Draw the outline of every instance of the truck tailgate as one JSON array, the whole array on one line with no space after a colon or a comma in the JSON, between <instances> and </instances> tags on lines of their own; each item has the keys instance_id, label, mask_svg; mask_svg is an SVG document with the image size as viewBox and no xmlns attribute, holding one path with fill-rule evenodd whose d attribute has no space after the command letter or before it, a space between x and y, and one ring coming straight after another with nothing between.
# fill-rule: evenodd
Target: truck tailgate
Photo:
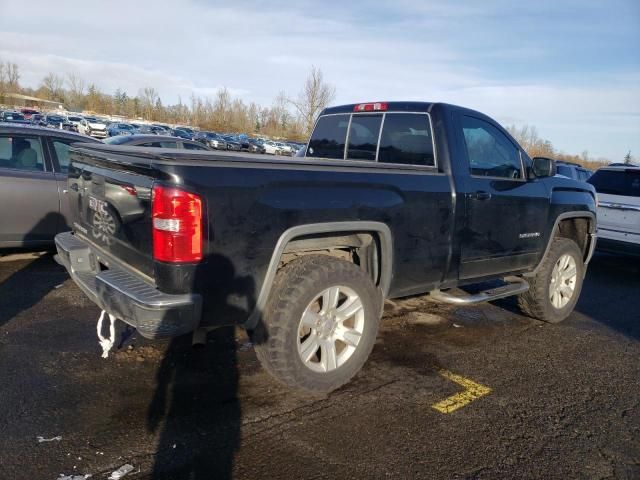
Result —
<instances>
[{"instance_id":1,"label":"truck tailgate","mask_svg":"<svg viewBox=\"0 0 640 480\"><path fill-rule=\"evenodd\" d=\"M69 170L68 191L73 228L76 234L86 239L100 250L153 279L153 272L151 214L151 198L152 186L157 174L152 167L152 159L147 156L133 156L130 150L126 152L126 156L113 151L113 147L107 152L77 144L72 150L72 162Z\"/></svg>"}]
</instances>

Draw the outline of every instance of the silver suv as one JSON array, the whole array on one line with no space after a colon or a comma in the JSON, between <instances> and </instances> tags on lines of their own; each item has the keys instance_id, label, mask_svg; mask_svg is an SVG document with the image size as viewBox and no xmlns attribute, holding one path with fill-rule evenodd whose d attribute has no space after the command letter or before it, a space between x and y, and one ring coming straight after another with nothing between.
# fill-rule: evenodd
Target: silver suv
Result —
<instances>
[{"instance_id":1,"label":"silver suv","mask_svg":"<svg viewBox=\"0 0 640 480\"><path fill-rule=\"evenodd\" d=\"M608 166L597 170L588 181L595 187L598 197L598 249L618 253L640 255L640 167L630 166Z\"/></svg>"}]
</instances>

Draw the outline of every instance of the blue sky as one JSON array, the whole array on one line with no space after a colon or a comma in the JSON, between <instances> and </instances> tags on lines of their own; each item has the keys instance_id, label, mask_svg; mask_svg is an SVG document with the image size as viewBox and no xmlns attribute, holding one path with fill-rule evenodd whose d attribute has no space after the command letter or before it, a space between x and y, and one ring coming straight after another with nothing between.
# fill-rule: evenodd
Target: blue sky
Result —
<instances>
[{"instance_id":1,"label":"blue sky","mask_svg":"<svg viewBox=\"0 0 640 480\"><path fill-rule=\"evenodd\" d=\"M557 148L567 153L589 152L590 156L621 160L629 149L640 160L640 0L526 2L500 1L439 2L406 0L372 2L264 1L152 1L66 2L0 0L0 60L16 61L21 67L22 83L35 87L49 71L63 75L74 71L109 93L119 87L134 95L144 86L156 86L166 104L195 95L210 96L223 86L242 99L268 105L280 90L292 96L299 90L312 64L321 68L327 81L336 87L335 103L381 100L411 100L444 101L479 109L505 124L532 125Z\"/></svg>"}]
</instances>

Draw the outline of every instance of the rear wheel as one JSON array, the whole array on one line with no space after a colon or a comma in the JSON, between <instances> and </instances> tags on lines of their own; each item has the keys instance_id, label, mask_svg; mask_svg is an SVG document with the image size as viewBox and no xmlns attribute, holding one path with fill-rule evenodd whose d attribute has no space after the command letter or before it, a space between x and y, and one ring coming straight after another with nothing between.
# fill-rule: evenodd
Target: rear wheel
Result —
<instances>
[{"instance_id":1,"label":"rear wheel","mask_svg":"<svg viewBox=\"0 0 640 480\"><path fill-rule=\"evenodd\" d=\"M584 275L584 266L580 249L573 240L565 238L555 238L535 277L529 279L530 289L526 293L519 295L518 301L521 309L529 316L551 323L557 323L568 317L573 310L577 302L581 291Z\"/></svg>"},{"instance_id":2,"label":"rear wheel","mask_svg":"<svg viewBox=\"0 0 640 480\"><path fill-rule=\"evenodd\" d=\"M263 323L252 333L258 358L267 371L286 385L314 393L327 393L347 383L363 366L375 343L381 310L381 297L376 287L365 272L352 263L323 255L303 256L285 266L278 274L272 290L271 297L263 314Z\"/></svg>"}]
</instances>

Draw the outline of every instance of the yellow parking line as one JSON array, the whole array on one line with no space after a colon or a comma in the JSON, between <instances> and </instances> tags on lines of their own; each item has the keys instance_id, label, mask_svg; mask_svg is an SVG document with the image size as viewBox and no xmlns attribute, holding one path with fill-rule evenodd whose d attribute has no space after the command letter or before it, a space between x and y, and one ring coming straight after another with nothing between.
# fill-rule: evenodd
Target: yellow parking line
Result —
<instances>
[{"instance_id":1,"label":"yellow parking line","mask_svg":"<svg viewBox=\"0 0 640 480\"><path fill-rule=\"evenodd\" d=\"M453 373L447 370L442 369L438 373L443 377L460 385L465 388L465 391L454 395L432 405L433 408L444 414L451 413L465 406L471 402L481 397L488 395L492 391L489 387L479 384L459 375Z\"/></svg>"}]
</instances>

